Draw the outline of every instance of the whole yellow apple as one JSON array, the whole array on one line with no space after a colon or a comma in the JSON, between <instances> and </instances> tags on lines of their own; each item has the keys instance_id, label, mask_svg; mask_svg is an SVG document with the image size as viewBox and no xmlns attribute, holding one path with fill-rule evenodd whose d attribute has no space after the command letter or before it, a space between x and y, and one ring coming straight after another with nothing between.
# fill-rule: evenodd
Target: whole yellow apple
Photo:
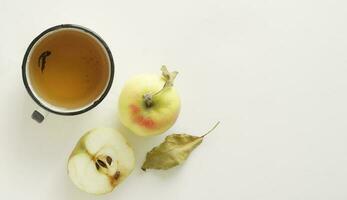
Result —
<instances>
[{"instance_id":1,"label":"whole yellow apple","mask_svg":"<svg viewBox=\"0 0 347 200\"><path fill-rule=\"evenodd\" d=\"M126 127L139 136L149 136L161 134L170 128L175 123L180 111L180 99L176 90L173 86L173 82L178 72L169 72L165 66L162 66L162 75L152 74L145 74L136 76L127 81L119 97L119 114L120 120L123 124Z\"/></svg>"}]
</instances>

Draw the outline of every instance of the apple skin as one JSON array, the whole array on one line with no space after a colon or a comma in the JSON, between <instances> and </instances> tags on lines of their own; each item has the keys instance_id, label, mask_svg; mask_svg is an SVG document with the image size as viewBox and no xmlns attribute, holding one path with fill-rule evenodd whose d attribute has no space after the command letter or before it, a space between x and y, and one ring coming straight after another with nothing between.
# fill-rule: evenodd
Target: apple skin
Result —
<instances>
[{"instance_id":1,"label":"apple skin","mask_svg":"<svg viewBox=\"0 0 347 200\"><path fill-rule=\"evenodd\" d=\"M167 130L175 123L180 111L180 99L176 89L172 86L166 88L153 97L153 103L151 107L146 106L143 96L146 94L153 94L161 90L166 82L163 76L155 74L141 74L143 75L138 75L128 80L123 88L119 98L119 114L120 120L124 126L131 130L134 134L141 136L151 136L161 134Z\"/></svg>"},{"instance_id":2,"label":"apple skin","mask_svg":"<svg viewBox=\"0 0 347 200\"><path fill-rule=\"evenodd\" d=\"M134 168L135 164L135 158L134 153L124 137L117 131L111 128L97 128L89 131L80 138L68 159L68 174L72 182L81 190L91 194L100 195L112 192L114 188L129 176ZM100 167L99 171L95 166L95 162L94 161L99 155L104 153L112 157L114 164L106 170ZM76 162L76 159L83 159L88 161L85 166ZM87 172L85 174L86 169L90 169Z\"/></svg>"}]
</instances>

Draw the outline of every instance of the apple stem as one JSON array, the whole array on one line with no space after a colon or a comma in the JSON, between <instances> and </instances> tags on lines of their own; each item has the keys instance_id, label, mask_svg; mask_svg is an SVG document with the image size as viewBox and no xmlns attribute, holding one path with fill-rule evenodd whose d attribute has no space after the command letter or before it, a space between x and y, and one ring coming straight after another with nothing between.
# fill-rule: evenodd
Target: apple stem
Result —
<instances>
[{"instance_id":1,"label":"apple stem","mask_svg":"<svg viewBox=\"0 0 347 200\"><path fill-rule=\"evenodd\" d=\"M164 85L159 91L155 92L157 93L152 94L152 96L156 96L157 95L167 88L168 88L167 83L166 81Z\"/></svg>"},{"instance_id":2,"label":"apple stem","mask_svg":"<svg viewBox=\"0 0 347 200\"><path fill-rule=\"evenodd\" d=\"M147 108L151 107L153 103L153 95L151 94L146 94L143 96L145 104Z\"/></svg>"},{"instance_id":3,"label":"apple stem","mask_svg":"<svg viewBox=\"0 0 347 200\"><path fill-rule=\"evenodd\" d=\"M153 97L161 93L163 90L167 88L166 83L165 84L162 88L162 89L157 92L153 94L146 94L143 96L145 103L146 107L148 108L152 106L153 102Z\"/></svg>"},{"instance_id":4,"label":"apple stem","mask_svg":"<svg viewBox=\"0 0 347 200\"><path fill-rule=\"evenodd\" d=\"M172 87L173 85L174 80L176 77L178 73L177 71L171 72L170 73L165 65L163 65L161 69L163 78L165 79L165 83L163 87L158 91L153 94L148 93L143 96L145 104L147 108L151 107L153 104L153 97L159 94L167 88Z\"/></svg>"},{"instance_id":5,"label":"apple stem","mask_svg":"<svg viewBox=\"0 0 347 200\"><path fill-rule=\"evenodd\" d=\"M213 131L220 123L220 121L218 121L208 132L201 136L202 137L204 137Z\"/></svg>"}]
</instances>

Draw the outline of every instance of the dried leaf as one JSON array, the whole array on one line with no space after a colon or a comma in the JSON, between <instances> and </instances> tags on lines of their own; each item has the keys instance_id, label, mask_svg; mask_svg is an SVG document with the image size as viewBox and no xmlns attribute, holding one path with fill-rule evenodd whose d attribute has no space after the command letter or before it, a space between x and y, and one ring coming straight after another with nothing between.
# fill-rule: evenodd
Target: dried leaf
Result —
<instances>
[{"instance_id":1,"label":"dried leaf","mask_svg":"<svg viewBox=\"0 0 347 200\"><path fill-rule=\"evenodd\" d=\"M163 77L165 78L166 82L164 86L165 89L165 87L169 87L173 86L174 81L178 73L177 71L171 72L170 73L165 65L163 65L161 69Z\"/></svg>"},{"instance_id":2,"label":"dried leaf","mask_svg":"<svg viewBox=\"0 0 347 200\"><path fill-rule=\"evenodd\" d=\"M153 148L150 152L147 153L145 161L141 168L145 171L147 169L160 169L165 170L174 167L183 163L189 156L192 151L198 146L202 143L204 137L213 130L220 123L218 122L212 129L202 136L199 137L186 134L173 134L166 137L164 142L158 146Z\"/></svg>"}]
</instances>

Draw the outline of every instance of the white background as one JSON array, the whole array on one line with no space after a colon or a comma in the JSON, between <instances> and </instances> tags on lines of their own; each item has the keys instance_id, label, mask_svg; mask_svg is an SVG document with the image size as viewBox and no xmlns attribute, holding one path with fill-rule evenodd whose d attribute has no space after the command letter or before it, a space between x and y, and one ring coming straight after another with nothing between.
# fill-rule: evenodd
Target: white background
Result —
<instances>
[{"instance_id":1,"label":"white background","mask_svg":"<svg viewBox=\"0 0 347 200\"><path fill-rule=\"evenodd\" d=\"M99 199L136 200L140 199L161 200L211 200L280 200L290 199L305 200L347 199L347 93L347 3L343 0L226 0L197 1L178 0L114 1L88 1L84 0L36 1L0 0L0 126L0 199L31 200L86 200ZM110 47L114 55L116 67L115 81L109 94L97 108L83 115L71 117L51 115L42 125L30 120L31 111L36 107L23 86L21 76L21 62L26 49L33 38L48 27L64 23L74 23L88 27L103 37ZM68 178L66 169L67 159L78 138L87 130L100 126L110 126L121 130L134 148L137 160L136 168L130 177L112 193L104 196L96 197L78 190ZM182 98L182 111L176 123L166 134L151 138L142 138L133 135L120 126L117 117L117 101L122 86L127 79L133 75L145 72L158 73L162 63L180 72L175 84ZM146 152L161 142L168 133L181 132L199 135L205 132L219 119L222 123L194 152L184 165L171 170L142 172L140 168Z\"/></svg>"}]
</instances>

